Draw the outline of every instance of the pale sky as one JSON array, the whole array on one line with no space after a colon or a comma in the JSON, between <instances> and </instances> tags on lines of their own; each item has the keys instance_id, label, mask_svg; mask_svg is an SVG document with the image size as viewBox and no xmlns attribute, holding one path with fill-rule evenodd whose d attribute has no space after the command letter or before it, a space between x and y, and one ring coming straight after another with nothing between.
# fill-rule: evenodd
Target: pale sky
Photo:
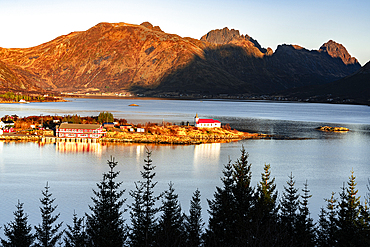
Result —
<instances>
[{"instance_id":1,"label":"pale sky","mask_svg":"<svg viewBox=\"0 0 370 247\"><path fill-rule=\"evenodd\" d=\"M0 47L9 48L22 48L35 46L74 31L84 31L101 22L124 22L132 24L140 24L146 20L166 32L198 39L211 30L227 27L239 30L241 34L247 34L255 39L265 48L270 47L275 50L278 44L296 44L309 49L318 49L324 43L331 39L344 45L352 56L356 57L362 65L370 60L370 0L300 0L296 1L288 0L211 0L158 0L154 1L144 0L100 0L0 0Z\"/></svg>"}]
</instances>

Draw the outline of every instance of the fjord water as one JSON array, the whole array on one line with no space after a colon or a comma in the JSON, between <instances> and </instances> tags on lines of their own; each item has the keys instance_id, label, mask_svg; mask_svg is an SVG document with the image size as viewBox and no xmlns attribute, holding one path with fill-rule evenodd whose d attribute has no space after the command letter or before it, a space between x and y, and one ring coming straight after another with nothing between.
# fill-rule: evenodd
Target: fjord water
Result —
<instances>
[{"instance_id":1,"label":"fjord water","mask_svg":"<svg viewBox=\"0 0 370 247\"><path fill-rule=\"evenodd\" d=\"M30 224L40 223L39 202L41 192L48 181L63 221L70 225L74 211L80 216L89 211L88 206L91 202L92 190L102 178L102 173L108 170L107 161L112 155L118 162L119 180L123 181L122 187L126 189L125 196L130 204L128 192L134 188L134 182L140 180L140 171L144 162L146 148L152 151L152 163L156 166L157 194L168 188L168 183L172 181L184 211L187 212L192 193L198 188L201 190L203 210L206 218L207 203L206 198L211 200L216 186L221 186L222 167L230 159L234 161L240 156L242 144L249 154L249 161L252 165L252 184L256 185L260 179L264 163L270 163L272 175L275 179L280 196L291 172L295 178L297 187L301 189L306 179L313 196L310 200L311 215L316 219L321 206L325 206L324 198L329 198L333 190L338 195L353 169L362 203L368 190L366 186L370 177L370 106L296 103L285 103L252 101L194 100L92 99L70 99L70 102L58 103L4 104L0 106L0 116L16 114L20 117L34 115L58 115L77 114L81 116L97 115L103 111L110 111L117 118L124 118L133 123L155 122L192 123L195 112L202 118L215 118L230 124L232 128L275 135L276 138L265 140L245 140L237 142L195 145L159 145L123 144L51 144L0 142L0 187L2 192L0 206L0 225L13 219L13 212L18 199L25 204L25 210L30 216ZM322 125L349 127L351 131L344 133L321 132L314 128ZM139 107L129 107L133 103Z\"/></svg>"}]
</instances>

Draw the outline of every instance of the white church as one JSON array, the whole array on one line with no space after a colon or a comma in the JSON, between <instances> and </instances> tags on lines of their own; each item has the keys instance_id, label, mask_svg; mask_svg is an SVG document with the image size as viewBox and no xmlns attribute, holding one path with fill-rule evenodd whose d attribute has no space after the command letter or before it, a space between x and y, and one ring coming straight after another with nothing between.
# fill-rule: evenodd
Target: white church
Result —
<instances>
[{"instance_id":1,"label":"white church","mask_svg":"<svg viewBox=\"0 0 370 247\"><path fill-rule=\"evenodd\" d=\"M197 113L194 119L194 126L200 128L214 128L221 127L221 122L217 120L209 119L201 119L197 116L199 115Z\"/></svg>"}]
</instances>

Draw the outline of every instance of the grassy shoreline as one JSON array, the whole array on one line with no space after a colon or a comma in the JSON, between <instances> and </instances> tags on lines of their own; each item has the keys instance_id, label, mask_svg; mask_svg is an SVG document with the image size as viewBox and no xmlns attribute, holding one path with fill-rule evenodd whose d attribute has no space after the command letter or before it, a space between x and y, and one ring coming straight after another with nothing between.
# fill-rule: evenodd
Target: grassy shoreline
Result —
<instances>
[{"instance_id":1,"label":"grassy shoreline","mask_svg":"<svg viewBox=\"0 0 370 247\"><path fill-rule=\"evenodd\" d=\"M165 144L174 144L179 145L186 144L219 143L237 141L245 139L260 139L269 138L270 136L264 134L243 132L235 130L228 130L221 128L208 128L182 127L173 125L175 126L153 126L146 129L146 132L142 133L124 131L110 130L106 132L105 137L99 138L95 141L102 143L142 143ZM81 138L60 138L50 135L47 136L39 135L9 134L0 135L0 140L11 141L23 141L42 142L46 139L50 140L53 139L53 142L69 141L74 142L82 142Z\"/></svg>"}]
</instances>

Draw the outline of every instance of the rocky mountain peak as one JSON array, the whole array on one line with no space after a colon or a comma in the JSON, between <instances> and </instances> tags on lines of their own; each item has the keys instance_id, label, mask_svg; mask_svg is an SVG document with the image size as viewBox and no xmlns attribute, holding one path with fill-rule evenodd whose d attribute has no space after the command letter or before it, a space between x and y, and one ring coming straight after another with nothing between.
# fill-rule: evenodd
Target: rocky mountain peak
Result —
<instances>
[{"instance_id":1,"label":"rocky mountain peak","mask_svg":"<svg viewBox=\"0 0 370 247\"><path fill-rule=\"evenodd\" d=\"M226 27L222 29L216 29L209 32L205 35L201 37L200 41L205 41L210 43L219 45L236 44L245 42L249 43L250 46L254 46L260 50L260 52L265 53L267 50L261 47L261 45L255 40L251 37L247 35L240 35L240 34L239 30L231 29L230 29Z\"/></svg>"},{"instance_id":2,"label":"rocky mountain peak","mask_svg":"<svg viewBox=\"0 0 370 247\"><path fill-rule=\"evenodd\" d=\"M347 65L350 64L359 64L356 58L352 57L351 56L343 45L335 42L336 41L330 40L329 41L325 43L320 47L319 52L325 52L330 56L334 58L340 58L343 62L343 63Z\"/></svg>"},{"instance_id":3,"label":"rocky mountain peak","mask_svg":"<svg viewBox=\"0 0 370 247\"><path fill-rule=\"evenodd\" d=\"M144 22L140 24L140 25L150 29L154 31L160 31L162 32L161 28L158 26L154 26L149 22Z\"/></svg>"},{"instance_id":4,"label":"rocky mountain peak","mask_svg":"<svg viewBox=\"0 0 370 247\"><path fill-rule=\"evenodd\" d=\"M207 41L207 42L220 45L227 44L233 40L235 39L239 39L241 37L239 32L238 30L230 29L226 27L222 29L220 29L212 30L205 35L201 37L202 42L203 41Z\"/></svg>"}]
</instances>

